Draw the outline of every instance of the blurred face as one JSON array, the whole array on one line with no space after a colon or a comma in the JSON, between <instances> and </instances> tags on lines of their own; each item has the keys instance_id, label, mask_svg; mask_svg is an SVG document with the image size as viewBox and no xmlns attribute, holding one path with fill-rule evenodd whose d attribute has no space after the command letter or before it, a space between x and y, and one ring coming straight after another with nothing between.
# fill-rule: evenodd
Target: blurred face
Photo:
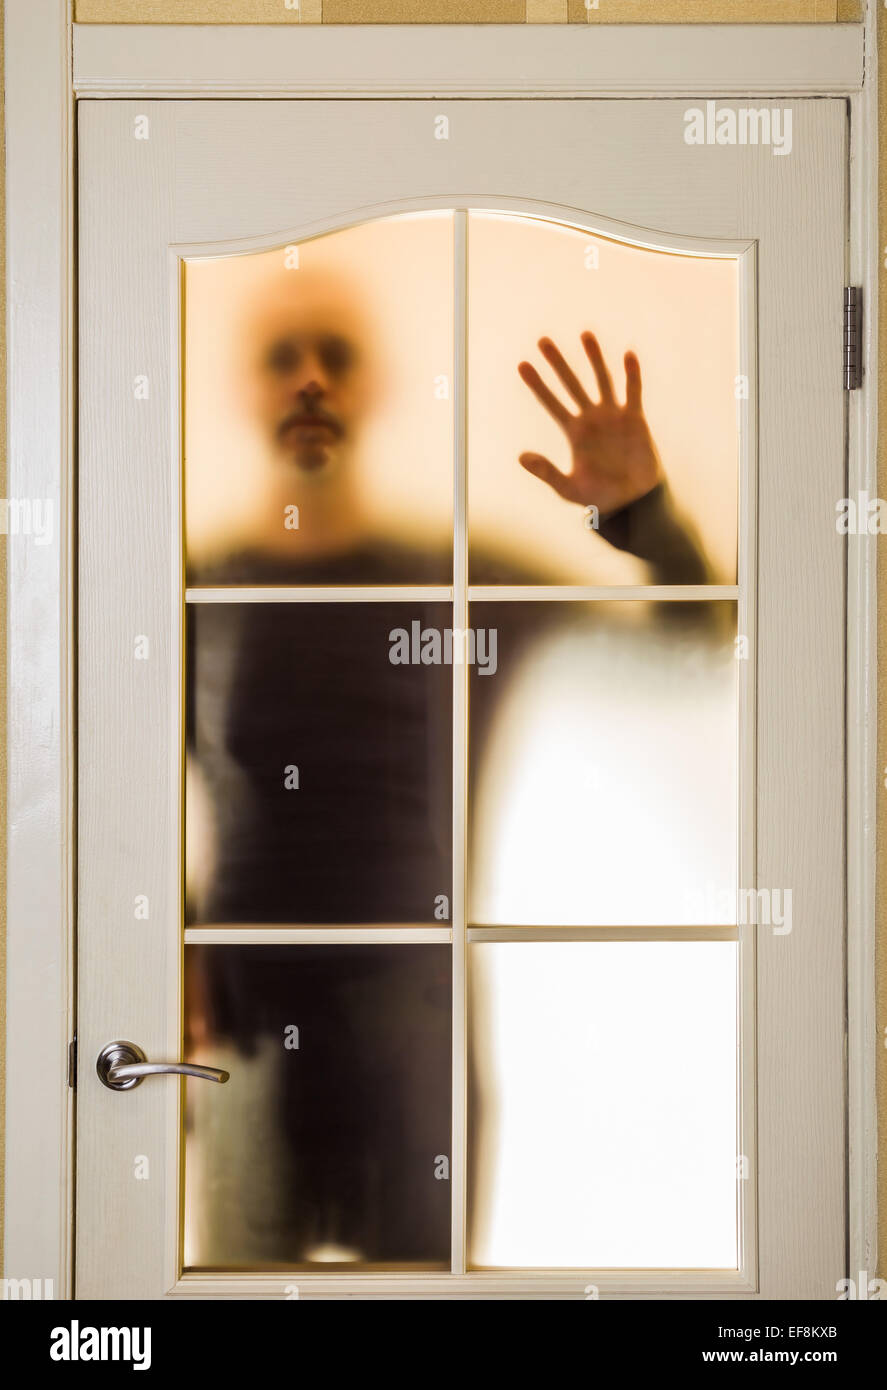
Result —
<instances>
[{"instance_id":1,"label":"blurred face","mask_svg":"<svg viewBox=\"0 0 887 1390\"><path fill-rule=\"evenodd\" d=\"M353 451L372 392L368 362L367 333L357 309L334 283L318 284L299 271L292 271L263 306L259 305L250 326L250 360L249 407L276 454L305 474L322 476L338 468Z\"/></svg>"}]
</instances>

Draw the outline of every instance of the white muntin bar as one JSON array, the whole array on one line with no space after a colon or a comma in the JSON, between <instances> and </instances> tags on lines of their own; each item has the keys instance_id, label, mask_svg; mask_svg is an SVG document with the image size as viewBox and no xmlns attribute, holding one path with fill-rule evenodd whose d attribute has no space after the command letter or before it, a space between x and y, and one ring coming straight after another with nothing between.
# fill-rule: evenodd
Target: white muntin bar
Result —
<instances>
[{"instance_id":1,"label":"white muntin bar","mask_svg":"<svg viewBox=\"0 0 887 1390\"><path fill-rule=\"evenodd\" d=\"M185 592L186 603L293 603L452 602L459 603L459 587L455 586L332 586L252 587L188 588ZM738 585L642 585L634 586L492 585L466 586L463 596L467 602L478 601L640 601L655 602L736 600L741 592ZM453 389L458 395L459 381ZM459 544L457 531L456 550Z\"/></svg>"},{"instance_id":2,"label":"white muntin bar","mask_svg":"<svg viewBox=\"0 0 887 1390\"><path fill-rule=\"evenodd\" d=\"M344 945L367 944L449 944L453 937L452 927L417 924L384 924L371 926L314 924L310 925L272 924L251 925L239 923L205 925L185 928L184 945L264 945L281 944L304 945L317 944Z\"/></svg>"},{"instance_id":3,"label":"white muntin bar","mask_svg":"<svg viewBox=\"0 0 887 1390\"><path fill-rule=\"evenodd\" d=\"M739 413L739 502L737 635L748 638L747 658L737 662L738 721L736 735L738 816L736 850L740 884L757 884L757 649L758 536L757 531L758 464L757 243L753 243L739 259L739 336L740 370L748 382L748 400ZM737 1133L750 1166L749 1179L737 1184L737 1217L740 1269L753 1270L758 1268L757 1212L758 1208L757 1107L756 1090L757 1059L757 927L746 921L738 928L737 1066Z\"/></svg>"},{"instance_id":4,"label":"white muntin bar","mask_svg":"<svg viewBox=\"0 0 887 1390\"><path fill-rule=\"evenodd\" d=\"M700 925L593 926L545 926L536 925L470 926L467 930L468 944L489 943L527 943L585 941L630 942L707 941L739 940L739 928L734 925Z\"/></svg>"},{"instance_id":5,"label":"white muntin bar","mask_svg":"<svg viewBox=\"0 0 887 1390\"><path fill-rule=\"evenodd\" d=\"M488 586L469 586L468 593L469 601L643 601L652 602L736 600L739 596L739 587L735 585L678 585L588 586L578 585Z\"/></svg>"},{"instance_id":6,"label":"white muntin bar","mask_svg":"<svg viewBox=\"0 0 887 1390\"><path fill-rule=\"evenodd\" d=\"M451 919L453 930L452 965L452 1151L450 1161L451 1203L451 1266L453 1274L463 1275L467 1267L466 1235L467 1167L467 1019L466 882L468 715L468 667L463 663L453 663L453 731L452 892ZM453 627L468 629L467 434L467 294L468 266L467 213L463 208L454 214L454 360L453 364L454 442L454 570Z\"/></svg>"},{"instance_id":7,"label":"white muntin bar","mask_svg":"<svg viewBox=\"0 0 887 1390\"><path fill-rule=\"evenodd\" d=\"M354 586L313 587L309 586L275 587L270 586L248 587L231 586L218 588L188 588L185 592L186 603L343 603L360 602L364 603L401 601L406 602L452 602L454 589L448 586L380 586L376 587Z\"/></svg>"}]
</instances>

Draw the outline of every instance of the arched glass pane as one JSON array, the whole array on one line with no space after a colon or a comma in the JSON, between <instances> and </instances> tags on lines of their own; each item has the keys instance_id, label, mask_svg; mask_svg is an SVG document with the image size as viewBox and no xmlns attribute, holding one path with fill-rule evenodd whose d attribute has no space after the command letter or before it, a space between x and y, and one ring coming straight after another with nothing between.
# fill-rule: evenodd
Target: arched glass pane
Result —
<instances>
[{"instance_id":1,"label":"arched glass pane","mask_svg":"<svg viewBox=\"0 0 887 1390\"><path fill-rule=\"evenodd\" d=\"M604 238L542 218L480 211L470 213L468 246L468 460L471 582L478 584L521 583L603 584L736 582L737 492L741 395L737 259L660 252ZM582 334L593 333L613 385L614 406L605 401ZM627 411L625 352L635 353L640 373L640 406ZM580 405L539 342L553 342L587 400ZM545 403L517 370L522 362L533 368L556 401ZM663 479L667 489L632 511L621 508ZM531 473L519 461L522 454L548 460ZM587 506L597 506L601 528L595 533Z\"/></svg>"},{"instance_id":2,"label":"arched glass pane","mask_svg":"<svg viewBox=\"0 0 887 1390\"><path fill-rule=\"evenodd\" d=\"M267 252L185 262L184 445L187 581L191 585L448 583L452 574L453 215L447 211L381 219Z\"/></svg>"}]
</instances>

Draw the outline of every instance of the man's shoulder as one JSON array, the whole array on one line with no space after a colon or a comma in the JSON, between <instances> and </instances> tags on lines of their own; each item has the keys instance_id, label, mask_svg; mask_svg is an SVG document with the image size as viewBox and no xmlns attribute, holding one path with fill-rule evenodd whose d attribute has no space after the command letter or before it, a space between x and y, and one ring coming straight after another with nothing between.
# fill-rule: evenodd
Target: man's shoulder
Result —
<instances>
[{"instance_id":1,"label":"man's shoulder","mask_svg":"<svg viewBox=\"0 0 887 1390\"><path fill-rule=\"evenodd\" d=\"M187 581L189 587L282 587L308 585L381 585L434 584L447 585L452 583L452 554L444 547L411 547L397 542L370 540L337 554L316 556L283 555L254 548L245 548L221 557L188 564Z\"/></svg>"},{"instance_id":2,"label":"man's shoulder","mask_svg":"<svg viewBox=\"0 0 887 1390\"><path fill-rule=\"evenodd\" d=\"M453 545L445 541L412 544L388 537L368 537L346 550L324 555L300 555L296 549L286 555L256 546L243 547L221 556L188 564L188 587L286 587L307 585L348 586L453 585ZM486 585L533 585L557 583L557 577L528 561L524 556L481 542L471 547L469 558L469 582Z\"/></svg>"}]
</instances>

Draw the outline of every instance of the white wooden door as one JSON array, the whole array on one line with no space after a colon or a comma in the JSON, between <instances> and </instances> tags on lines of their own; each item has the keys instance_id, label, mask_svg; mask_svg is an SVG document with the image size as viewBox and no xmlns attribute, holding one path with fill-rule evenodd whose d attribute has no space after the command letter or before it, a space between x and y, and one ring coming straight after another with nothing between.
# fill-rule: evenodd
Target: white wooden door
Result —
<instances>
[{"instance_id":1,"label":"white wooden door","mask_svg":"<svg viewBox=\"0 0 887 1390\"><path fill-rule=\"evenodd\" d=\"M473 1290L479 1296L656 1294L828 1298L844 1272L843 541L833 522L844 479L841 318L846 218L846 108L836 99L761 105L640 101L81 101L79 107L79 947L76 1294L81 1298L240 1293L271 1297ZM155 1076L123 1092L102 1085L95 1059L113 1041L136 1043L152 1062L197 1061L232 1073L223 1085ZM303 678L311 696L292 726L294 752L273 767L275 798L263 805L262 740ZM275 463L254 439L302 354L320 362L295 414L274 425ZM634 440L630 476L597 467L619 430ZM474 647L462 662L422 642L470 628ZM294 1008L225 1031L223 992L232 1008ZM364 395L341 406L343 373L358 370ZM360 321L357 369L338 327ZM400 658L418 704L401 703ZM642 407L658 452L638 442ZM537 342L550 333L570 367ZM393 646L375 671L383 627ZM378 736L373 772L359 760Z\"/></svg>"}]
</instances>

